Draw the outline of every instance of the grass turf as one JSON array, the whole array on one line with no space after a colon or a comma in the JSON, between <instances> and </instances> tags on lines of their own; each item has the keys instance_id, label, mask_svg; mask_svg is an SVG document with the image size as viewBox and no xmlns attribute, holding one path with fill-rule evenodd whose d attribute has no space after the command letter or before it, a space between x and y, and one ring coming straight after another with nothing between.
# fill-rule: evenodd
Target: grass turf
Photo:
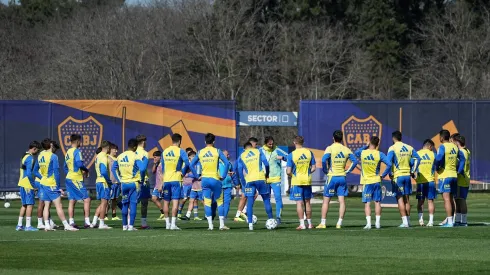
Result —
<instances>
[{"instance_id":1,"label":"grass turf","mask_svg":"<svg viewBox=\"0 0 490 275\"><path fill-rule=\"evenodd\" d=\"M470 226L466 228L427 228L416 226L409 229L399 229L400 219L396 208L383 208L382 229L366 231L362 229L365 223L361 198L348 198L343 230L335 229L339 206L333 203L327 221L328 229L296 231L297 222L294 205L286 205L283 214L283 223L277 230L269 231L264 228L266 214L262 204L257 202L253 212L260 218L255 231L249 232L246 223L227 222L232 229L227 232L207 231L207 221L179 221L178 225L184 230L177 232L164 230L164 221L155 221L159 214L154 206L150 204L149 223L154 229L134 232L122 232L120 222L107 222L115 229L106 231L94 229L82 230L75 232L15 232L15 226L17 221L19 202L12 202L10 209L0 208L0 274L78 274L82 273L99 274L186 274L190 273L209 274L287 274L310 273L375 274L432 274L436 273L457 274L464 272L468 274L488 274L490 270L490 228L481 222L490 222L489 212L490 194L472 194L468 197ZM436 223L444 218L442 200L436 200ZM318 224L320 216L320 205L313 205L313 224ZM81 204L77 204L77 223L83 224ZM418 224L414 199L412 203L412 224ZM235 213L238 200L234 200L230 214L231 218ZM93 201L93 208L99 203ZM38 223L34 218L33 225ZM204 209L200 209L201 217Z\"/></svg>"}]
</instances>

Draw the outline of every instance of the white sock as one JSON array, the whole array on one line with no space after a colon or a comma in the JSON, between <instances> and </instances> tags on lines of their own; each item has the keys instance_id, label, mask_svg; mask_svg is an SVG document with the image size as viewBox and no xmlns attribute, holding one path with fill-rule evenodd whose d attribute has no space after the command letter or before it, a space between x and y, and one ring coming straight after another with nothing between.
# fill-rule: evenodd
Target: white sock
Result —
<instances>
[{"instance_id":1,"label":"white sock","mask_svg":"<svg viewBox=\"0 0 490 275\"><path fill-rule=\"evenodd\" d=\"M339 218L337 224L338 225L342 225L343 219L341 218Z\"/></svg>"},{"instance_id":2,"label":"white sock","mask_svg":"<svg viewBox=\"0 0 490 275\"><path fill-rule=\"evenodd\" d=\"M55 225L53 220L51 219L49 219L49 223L51 227L55 227L53 226Z\"/></svg>"},{"instance_id":3,"label":"white sock","mask_svg":"<svg viewBox=\"0 0 490 275\"><path fill-rule=\"evenodd\" d=\"M31 217L26 217L26 227L31 227Z\"/></svg>"},{"instance_id":4,"label":"white sock","mask_svg":"<svg viewBox=\"0 0 490 275\"><path fill-rule=\"evenodd\" d=\"M186 216L188 218L190 218L191 214L191 211L187 211Z\"/></svg>"},{"instance_id":5,"label":"white sock","mask_svg":"<svg viewBox=\"0 0 490 275\"><path fill-rule=\"evenodd\" d=\"M371 216L366 216L366 225L371 225Z\"/></svg>"},{"instance_id":6,"label":"white sock","mask_svg":"<svg viewBox=\"0 0 490 275\"><path fill-rule=\"evenodd\" d=\"M240 217L241 213L241 212L242 211L238 210L235 217L236 218Z\"/></svg>"},{"instance_id":7,"label":"white sock","mask_svg":"<svg viewBox=\"0 0 490 275\"><path fill-rule=\"evenodd\" d=\"M70 226L66 220L65 220L61 222L63 223L61 224L63 224L66 229L66 227L70 227ZM49 226L48 221L46 221L46 226Z\"/></svg>"},{"instance_id":8,"label":"white sock","mask_svg":"<svg viewBox=\"0 0 490 275\"><path fill-rule=\"evenodd\" d=\"M379 225L380 223L380 218L382 217L377 215L375 218L376 220L376 224Z\"/></svg>"},{"instance_id":9,"label":"white sock","mask_svg":"<svg viewBox=\"0 0 490 275\"><path fill-rule=\"evenodd\" d=\"M249 223L249 229L252 230L253 230L253 223Z\"/></svg>"},{"instance_id":10,"label":"white sock","mask_svg":"<svg viewBox=\"0 0 490 275\"><path fill-rule=\"evenodd\" d=\"M404 225L408 225L408 221L407 216L403 216L402 218L402 222Z\"/></svg>"},{"instance_id":11,"label":"white sock","mask_svg":"<svg viewBox=\"0 0 490 275\"><path fill-rule=\"evenodd\" d=\"M98 224L97 223L98 217L96 216L94 216L92 223L94 225Z\"/></svg>"},{"instance_id":12,"label":"white sock","mask_svg":"<svg viewBox=\"0 0 490 275\"><path fill-rule=\"evenodd\" d=\"M306 213L304 213L303 218L303 220L306 220L307 218Z\"/></svg>"},{"instance_id":13,"label":"white sock","mask_svg":"<svg viewBox=\"0 0 490 275\"><path fill-rule=\"evenodd\" d=\"M223 228L225 225L225 220L224 216L219 216L220 228Z\"/></svg>"},{"instance_id":14,"label":"white sock","mask_svg":"<svg viewBox=\"0 0 490 275\"><path fill-rule=\"evenodd\" d=\"M447 223L449 224L453 224L453 217L447 217Z\"/></svg>"},{"instance_id":15,"label":"white sock","mask_svg":"<svg viewBox=\"0 0 490 275\"><path fill-rule=\"evenodd\" d=\"M326 219L321 219L321 223L322 225L326 225Z\"/></svg>"},{"instance_id":16,"label":"white sock","mask_svg":"<svg viewBox=\"0 0 490 275\"><path fill-rule=\"evenodd\" d=\"M101 219L99 221L99 227L101 227L105 225L104 221L105 220Z\"/></svg>"},{"instance_id":17,"label":"white sock","mask_svg":"<svg viewBox=\"0 0 490 275\"><path fill-rule=\"evenodd\" d=\"M43 223L43 218L38 218L38 225L42 225Z\"/></svg>"},{"instance_id":18,"label":"white sock","mask_svg":"<svg viewBox=\"0 0 490 275\"><path fill-rule=\"evenodd\" d=\"M171 226L174 227L176 226L176 217L172 217L171 220Z\"/></svg>"},{"instance_id":19,"label":"white sock","mask_svg":"<svg viewBox=\"0 0 490 275\"><path fill-rule=\"evenodd\" d=\"M70 225L75 223L74 219L73 218L69 218L69 223Z\"/></svg>"},{"instance_id":20,"label":"white sock","mask_svg":"<svg viewBox=\"0 0 490 275\"><path fill-rule=\"evenodd\" d=\"M45 221L45 228L50 228L50 226L49 221Z\"/></svg>"},{"instance_id":21,"label":"white sock","mask_svg":"<svg viewBox=\"0 0 490 275\"><path fill-rule=\"evenodd\" d=\"M212 229L213 229L213 224L212 217L206 217L208 221L209 228Z\"/></svg>"},{"instance_id":22,"label":"white sock","mask_svg":"<svg viewBox=\"0 0 490 275\"><path fill-rule=\"evenodd\" d=\"M467 223L467 214L461 214L461 218L462 216L461 221L461 222L465 224Z\"/></svg>"},{"instance_id":23,"label":"white sock","mask_svg":"<svg viewBox=\"0 0 490 275\"><path fill-rule=\"evenodd\" d=\"M169 217L165 217L165 221L167 226L170 226L170 218Z\"/></svg>"},{"instance_id":24,"label":"white sock","mask_svg":"<svg viewBox=\"0 0 490 275\"><path fill-rule=\"evenodd\" d=\"M418 216L419 220L423 220L423 213L418 213Z\"/></svg>"},{"instance_id":25,"label":"white sock","mask_svg":"<svg viewBox=\"0 0 490 275\"><path fill-rule=\"evenodd\" d=\"M147 218L141 218L141 225L143 226L147 226Z\"/></svg>"},{"instance_id":26,"label":"white sock","mask_svg":"<svg viewBox=\"0 0 490 275\"><path fill-rule=\"evenodd\" d=\"M304 227L305 225L304 219L299 219L300 223L300 226Z\"/></svg>"},{"instance_id":27,"label":"white sock","mask_svg":"<svg viewBox=\"0 0 490 275\"><path fill-rule=\"evenodd\" d=\"M128 230L130 230L131 228L131 231L134 227L132 225L128 225Z\"/></svg>"},{"instance_id":28,"label":"white sock","mask_svg":"<svg viewBox=\"0 0 490 275\"><path fill-rule=\"evenodd\" d=\"M434 215L433 214L429 214L429 223L433 223Z\"/></svg>"},{"instance_id":29,"label":"white sock","mask_svg":"<svg viewBox=\"0 0 490 275\"><path fill-rule=\"evenodd\" d=\"M18 226L22 226L23 224L23 217L19 217L18 222Z\"/></svg>"},{"instance_id":30,"label":"white sock","mask_svg":"<svg viewBox=\"0 0 490 275\"><path fill-rule=\"evenodd\" d=\"M85 224L88 224L89 226L90 222L90 218L89 217L85 217Z\"/></svg>"}]
</instances>

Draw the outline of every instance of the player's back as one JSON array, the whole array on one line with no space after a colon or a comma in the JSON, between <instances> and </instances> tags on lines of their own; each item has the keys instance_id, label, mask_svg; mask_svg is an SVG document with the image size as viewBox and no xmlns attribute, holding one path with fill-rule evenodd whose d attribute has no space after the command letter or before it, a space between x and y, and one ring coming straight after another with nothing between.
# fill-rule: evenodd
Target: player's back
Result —
<instances>
[{"instance_id":1,"label":"player's back","mask_svg":"<svg viewBox=\"0 0 490 275\"><path fill-rule=\"evenodd\" d=\"M389 148L388 154L391 155L392 166L394 173L394 177L396 178L400 176L410 176L411 168L410 161L412 157L414 151L413 147L402 142L397 142Z\"/></svg>"},{"instance_id":2,"label":"player's back","mask_svg":"<svg viewBox=\"0 0 490 275\"><path fill-rule=\"evenodd\" d=\"M29 189L33 189L29 177L33 177L33 175L29 175L27 172L28 169L32 170L34 166L34 160L31 154L27 152L26 152L24 156L21 158L20 169L20 173L18 185L19 186Z\"/></svg>"},{"instance_id":3,"label":"player's back","mask_svg":"<svg viewBox=\"0 0 490 275\"><path fill-rule=\"evenodd\" d=\"M464 175L458 174L458 185L462 187L469 187L470 183L470 174L471 164L470 157L471 159L471 154L470 150L466 148L464 148L460 149L460 151L463 155L465 159L464 170L463 169Z\"/></svg>"},{"instance_id":4,"label":"player's back","mask_svg":"<svg viewBox=\"0 0 490 275\"><path fill-rule=\"evenodd\" d=\"M347 161L352 152L349 148L339 143L334 143L327 147L324 154L330 154L330 157L328 165L329 169L328 172L328 176L345 176L346 174L345 169Z\"/></svg>"},{"instance_id":5,"label":"player's back","mask_svg":"<svg viewBox=\"0 0 490 275\"><path fill-rule=\"evenodd\" d=\"M117 161L120 178L121 183L134 183L139 182L141 178L138 167L136 164L136 161L138 158L134 151L126 151L118 156Z\"/></svg>"},{"instance_id":6,"label":"player's back","mask_svg":"<svg viewBox=\"0 0 490 275\"><path fill-rule=\"evenodd\" d=\"M76 148L71 148L66 152L65 159L65 166L67 170L67 172L66 179L82 181L83 180L83 176L82 172L76 162L77 160L82 161L83 161L83 159L80 150Z\"/></svg>"},{"instance_id":7,"label":"player's back","mask_svg":"<svg viewBox=\"0 0 490 275\"><path fill-rule=\"evenodd\" d=\"M138 147L135 153L138 159L142 161L147 163L149 158L148 157L148 153L144 148L140 147ZM145 176L145 177L144 181L148 180L148 171L146 171ZM142 177L140 176L139 176L140 178Z\"/></svg>"},{"instance_id":8,"label":"player's back","mask_svg":"<svg viewBox=\"0 0 490 275\"><path fill-rule=\"evenodd\" d=\"M240 158L240 163L245 173L245 178L246 182L261 181L265 181L265 175L263 163L262 164L263 155L258 149L253 148L245 150L241 155Z\"/></svg>"},{"instance_id":9,"label":"player's back","mask_svg":"<svg viewBox=\"0 0 490 275\"><path fill-rule=\"evenodd\" d=\"M381 181L380 177L380 173L381 155L382 153L377 150L373 149L367 149L362 151L360 158L361 158L361 184L370 184L377 183Z\"/></svg>"},{"instance_id":10,"label":"player's back","mask_svg":"<svg viewBox=\"0 0 490 275\"><path fill-rule=\"evenodd\" d=\"M220 155L219 157L220 152L219 149L212 147L208 147L201 149L198 153L199 161L200 159L201 169L202 173L201 176L207 178L212 178L218 180L220 179L219 170L219 163Z\"/></svg>"},{"instance_id":11,"label":"player's back","mask_svg":"<svg viewBox=\"0 0 490 275\"><path fill-rule=\"evenodd\" d=\"M440 145L439 152L444 149L444 158L442 159L442 163L439 163L439 168L438 173L439 179L452 178L457 178L457 161L459 152L459 148L453 143L446 142Z\"/></svg>"},{"instance_id":12,"label":"player's back","mask_svg":"<svg viewBox=\"0 0 490 275\"><path fill-rule=\"evenodd\" d=\"M101 168L100 166L101 164L105 166L107 170L108 168L109 170L109 162L107 153L103 152L99 152L101 153L97 154L95 162L95 168L97 176L96 181L98 183L107 183L106 179L105 178L102 174Z\"/></svg>"},{"instance_id":13,"label":"player's back","mask_svg":"<svg viewBox=\"0 0 490 275\"><path fill-rule=\"evenodd\" d=\"M418 175L416 179L416 182L420 184L420 183L424 183L433 182L435 178L435 153L432 151L427 149L423 149L418 151L418 155L419 155L421 159L420 163L418 167Z\"/></svg>"},{"instance_id":14,"label":"player's back","mask_svg":"<svg viewBox=\"0 0 490 275\"><path fill-rule=\"evenodd\" d=\"M313 153L309 150L305 148L299 148L294 151L288 156L288 167L292 167L292 176L291 185L311 185L311 165L315 165L315 159L314 161Z\"/></svg>"},{"instance_id":15,"label":"player's back","mask_svg":"<svg viewBox=\"0 0 490 275\"><path fill-rule=\"evenodd\" d=\"M182 176L181 171L183 167L183 163L182 156L186 155L184 150L179 147L172 145L164 150L162 154L162 162L164 171L163 172L163 182L169 182L182 181Z\"/></svg>"},{"instance_id":16,"label":"player's back","mask_svg":"<svg viewBox=\"0 0 490 275\"><path fill-rule=\"evenodd\" d=\"M44 150L39 154L38 158L39 172L42 176L40 183L45 186L50 186L52 187L56 186L55 171L53 170L58 168L58 157L54 154L53 154L51 150Z\"/></svg>"}]
</instances>

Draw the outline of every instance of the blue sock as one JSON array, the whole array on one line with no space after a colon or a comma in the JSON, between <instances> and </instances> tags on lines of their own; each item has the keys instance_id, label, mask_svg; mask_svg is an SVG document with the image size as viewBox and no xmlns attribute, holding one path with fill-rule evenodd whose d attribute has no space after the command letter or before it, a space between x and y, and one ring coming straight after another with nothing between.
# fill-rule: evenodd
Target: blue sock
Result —
<instances>
[{"instance_id":1,"label":"blue sock","mask_svg":"<svg viewBox=\"0 0 490 275\"><path fill-rule=\"evenodd\" d=\"M281 191L281 187L280 185L276 185L273 189L275 198L276 206L276 218L281 218L281 217L283 206Z\"/></svg>"},{"instance_id":2,"label":"blue sock","mask_svg":"<svg viewBox=\"0 0 490 275\"><path fill-rule=\"evenodd\" d=\"M194 206L194 217L196 217L197 219L198 215L198 206Z\"/></svg>"},{"instance_id":3,"label":"blue sock","mask_svg":"<svg viewBox=\"0 0 490 275\"><path fill-rule=\"evenodd\" d=\"M134 226L136 216L137 212L137 203L135 202L131 202L130 205L130 218L129 225ZM127 217L127 212L126 215Z\"/></svg>"},{"instance_id":4,"label":"blue sock","mask_svg":"<svg viewBox=\"0 0 490 275\"><path fill-rule=\"evenodd\" d=\"M247 215L248 223L253 223L253 212L254 198L255 197L251 196L247 198Z\"/></svg>"},{"instance_id":5,"label":"blue sock","mask_svg":"<svg viewBox=\"0 0 490 275\"><path fill-rule=\"evenodd\" d=\"M123 226L127 226L128 224L128 220L127 220L129 204L127 203L123 204L122 205L122 214Z\"/></svg>"},{"instance_id":6,"label":"blue sock","mask_svg":"<svg viewBox=\"0 0 490 275\"><path fill-rule=\"evenodd\" d=\"M262 195L263 200L264 204L265 210L268 216L268 219L272 219L273 217L272 208L270 200L270 195Z\"/></svg>"},{"instance_id":7,"label":"blue sock","mask_svg":"<svg viewBox=\"0 0 490 275\"><path fill-rule=\"evenodd\" d=\"M178 212L179 216L182 212L183 206L185 205L181 204L180 203L178 210Z\"/></svg>"}]
</instances>

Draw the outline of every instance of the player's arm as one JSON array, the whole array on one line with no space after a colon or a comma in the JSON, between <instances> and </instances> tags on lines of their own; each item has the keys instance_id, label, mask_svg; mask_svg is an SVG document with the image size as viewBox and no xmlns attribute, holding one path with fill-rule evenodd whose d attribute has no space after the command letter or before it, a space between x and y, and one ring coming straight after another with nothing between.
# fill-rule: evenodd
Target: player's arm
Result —
<instances>
[{"instance_id":1,"label":"player's arm","mask_svg":"<svg viewBox=\"0 0 490 275\"><path fill-rule=\"evenodd\" d=\"M237 171L239 175L239 178L241 182L241 184L243 187L246 183L244 176L243 169L244 171L244 164L241 158L238 160L238 164Z\"/></svg>"},{"instance_id":2,"label":"player's arm","mask_svg":"<svg viewBox=\"0 0 490 275\"><path fill-rule=\"evenodd\" d=\"M158 167L160 164L160 162L155 162L153 163L152 172L154 174L156 174Z\"/></svg>"},{"instance_id":3,"label":"player's arm","mask_svg":"<svg viewBox=\"0 0 490 275\"><path fill-rule=\"evenodd\" d=\"M270 169L269 164L266 157L262 151L260 151L260 159L265 168L265 177L268 178L269 176Z\"/></svg>"},{"instance_id":4,"label":"player's arm","mask_svg":"<svg viewBox=\"0 0 490 275\"><path fill-rule=\"evenodd\" d=\"M189 168L191 171L195 179L199 179L200 175L197 172L195 168L196 165L199 161L199 151L192 160L189 166ZM163 163L162 161L162 165L163 167ZM163 157L162 160L163 162Z\"/></svg>"},{"instance_id":5,"label":"player's arm","mask_svg":"<svg viewBox=\"0 0 490 275\"><path fill-rule=\"evenodd\" d=\"M346 174L348 174L352 172L357 165L358 163L358 161L355 155L351 152L349 152L348 156L351 162L351 166L349 168L346 172Z\"/></svg>"},{"instance_id":6,"label":"player's arm","mask_svg":"<svg viewBox=\"0 0 490 275\"><path fill-rule=\"evenodd\" d=\"M108 168L107 167L104 162L101 162L99 165L99 170L101 174L104 178L108 184L112 184L109 174Z\"/></svg>"},{"instance_id":7,"label":"player's arm","mask_svg":"<svg viewBox=\"0 0 490 275\"><path fill-rule=\"evenodd\" d=\"M51 157L50 165L52 165L53 172L56 184L56 188L57 190L61 190L60 173L60 169L59 165L58 156L53 154Z\"/></svg>"},{"instance_id":8,"label":"player's arm","mask_svg":"<svg viewBox=\"0 0 490 275\"><path fill-rule=\"evenodd\" d=\"M292 174L292 169L294 164L292 160L292 153L290 153L287 158L287 171L286 169L287 175L291 176Z\"/></svg>"},{"instance_id":9,"label":"player's arm","mask_svg":"<svg viewBox=\"0 0 490 275\"><path fill-rule=\"evenodd\" d=\"M111 170L112 174L116 180L116 181L120 183L121 181L119 177L118 162L119 161L115 160L114 161L112 165Z\"/></svg>"},{"instance_id":10,"label":"player's arm","mask_svg":"<svg viewBox=\"0 0 490 275\"><path fill-rule=\"evenodd\" d=\"M225 166L225 173L223 174L220 173L221 178L223 179L227 177L227 172L229 168L229 160L226 158L221 150L218 150L219 154L219 157L223 162Z\"/></svg>"},{"instance_id":11,"label":"player's arm","mask_svg":"<svg viewBox=\"0 0 490 275\"><path fill-rule=\"evenodd\" d=\"M421 161L421 159L417 152L414 150L412 150L412 156L411 161L413 158L413 165L411 165L411 169L412 173L416 173L418 171L418 167Z\"/></svg>"},{"instance_id":12,"label":"player's arm","mask_svg":"<svg viewBox=\"0 0 490 275\"><path fill-rule=\"evenodd\" d=\"M288 154L286 152L279 148L276 148L276 150L278 157L277 155L277 160L286 161L287 161L287 156Z\"/></svg>"},{"instance_id":13,"label":"player's arm","mask_svg":"<svg viewBox=\"0 0 490 275\"><path fill-rule=\"evenodd\" d=\"M134 165L136 165L138 167L141 178L142 179L144 179L146 176L146 171L148 162L147 161L145 166L145 162L142 160L136 159Z\"/></svg>"},{"instance_id":14,"label":"player's arm","mask_svg":"<svg viewBox=\"0 0 490 275\"><path fill-rule=\"evenodd\" d=\"M391 146L388 151L388 154L386 155L389 162L393 165L394 161L395 154ZM394 178L393 177L392 171L389 171L390 178Z\"/></svg>"},{"instance_id":15,"label":"player's arm","mask_svg":"<svg viewBox=\"0 0 490 275\"><path fill-rule=\"evenodd\" d=\"M390 160L384 153L380 152L380 158L381 162L383 162L386 166L386 167L381 176L381 178L385 178L391 171L392 166L392 162Z\"/></svg>"},{"instance_id":16,"label":"player's arm","mask_svg":"<svg viewBox=\"0 0 490 275\"><path fill-rule=\"evenodd\" d=\"M180 159L182 160L184 164L181 171L183 177L186 174L190 167L190 164L187 155L183 149L181 149L180 155Z\"/></svg>"},{"instance_id":17,"label":"player's arm","mask_svg":"<svg viewBox=\"0 0 490 275\"><path fill-rule=\"evenodd\" d=\"M42 179L42 175L39 173L39 169L40 169L38 161L35 161L34 167L33 169L33 173L36 178Z\"/></svg>"},{"instance_id":18,"label":"player's arm","mask_svg":"<svg viewBox=\"0 0 490 275\"><path fill-rule=\"evenodd\" d=\"M237 169L238 164L236 161L234 165L230 164L231 166L232 172L233 172L231 176L232 182L234 186L240 185L239 174L238 176Z\"/></svg>"},{"instance_id":19,"label":"player's arm","mask_svg":"<svg viewBox=\"0 0 490 275\"><path fill-rule=\"evenodd\" d=\"M143 167L142 166L143 170L144 171L141 171L144 176L144 177L141 178L143 182L146 177L147 172L148 164L149 161L147 156L143 156L141 160Z\"/></svg>"},{"instance_id":20,"label":"player's arm","mask_svg":"<svg viewBox=\"0 0 490 275\"><path fill-rule=\"evenodd\" d=\"M311 170L309 171L312 173L316 171L316 161L313 153L310 151L311 156L310 167Z\"/></svg>"},{"instance_id":21,"label":"player's arm","mask_svg":"<svg viewBox=\"0 0 490 275\"><path fill-rule=\"evenodd\" d=\"M439 168L443 168L445 163L445 147L444 145L440 145L436 157L436 166L439 170Z\"/></svg>"},{"instance_id":22,"label":"player's arm","mask_svg":"<svg viewBox=\"0 0 490 275\"><path fill-rule=\"evenodd\" d=\"M458 154L458 168L457 173L463 176L464 176L464 169L466 161L468 161L465 157L463 152L460 150Z\"/></svg>"},{"instance_id":23,"label":"player's arm","mask_svg":"<svg viewBox=\"0 0 490 275\"><path fill-rule=\"evenodd\" d=\"M369 148L369 147L370 146L366 145L364 146L363 146L354 152L355 156L359 158L361 157L362 151L363 151Z\"/></svg>"},{"instance_id":24,"label":"player's arm","mask_svg":"<svg viewBox=\"0 0 490 275\"><path fill-rule=\"evenodd\" d=\"M25 161L24 164L26 168L25 171L25 175L28 179L32 186L34 186L34 181L32 169L33 169L33 162L34 160L32 156L28 156Z\"/></svg>"},{"instance_id":25,"label":"player's arm","mask_svg":"<svg viewBox=\"0 0 490 275\"><path fill-rule=\"evenodd\" d=\"M69 171L68 168L66 161L66 160L65 158L64 166L63 166L65 173L65 175L68 174Z\"/></svg>"},{"instance_id":26,"label":"player's arm","mask_svg":"<svg viewBox=\"0 0 490 275\"><path fill-rule=\"evenodd\" d=\"M322 169L324 173L324 174L328 174L328 168L329 170L328 164L331 157L331 150L329 146L325 151L325 152L322 158Z\"/></svg>"},{"instance_id":27,"label":"player's arm","mask_svg":"<svg viewBox=\"0 0 490 275\"><path fill-rule=\"evenodd\" d=\"M84 165L83 161L81 157L81 152L77 149L75 153L74 151L74 160L75 166L79 168L81 170L86 173L90 172L89 171Z\"/></svg>"}]
</instances>

